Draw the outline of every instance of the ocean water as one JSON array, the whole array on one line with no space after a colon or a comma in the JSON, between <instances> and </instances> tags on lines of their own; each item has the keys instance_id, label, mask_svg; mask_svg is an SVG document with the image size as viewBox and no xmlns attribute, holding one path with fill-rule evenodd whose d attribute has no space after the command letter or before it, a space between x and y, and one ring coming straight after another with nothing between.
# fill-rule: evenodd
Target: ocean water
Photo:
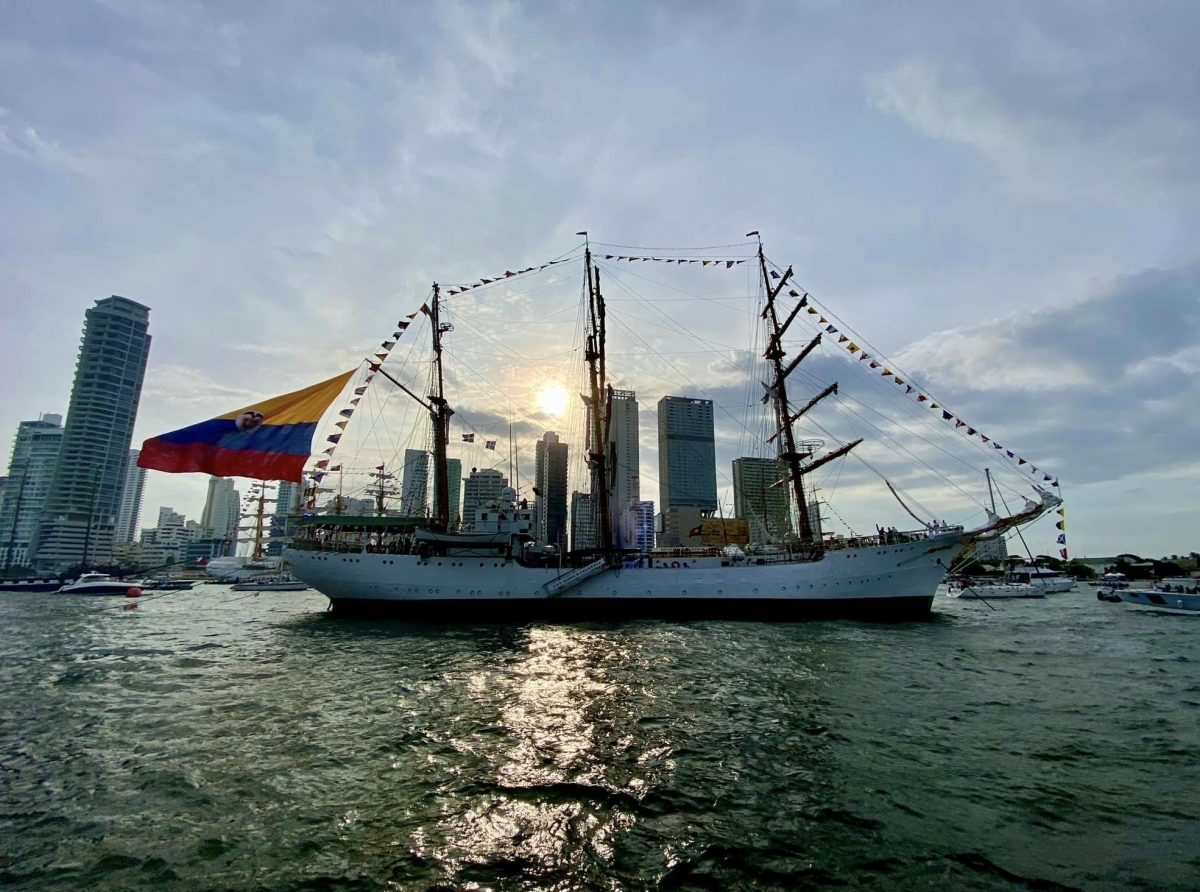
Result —
<instances>
[{"instance_id":1,"label":"ocean water","mask_svg":"<svg viewBox=\"0 0 1200 892\"><path fill-rule=\"evenodd\" d=\"M145 600L135 611L112 599L0 594L0 885L12 889L740 889L1200 889L1200 621L1097 602L1089 587L1040 601L999 603L996 610L939 596L933 621L890 626L825 621L802 624L648 622L574 625L448 626L334 619L316 593L239 594L209 586Z\"/></svg>"}]
</instances>

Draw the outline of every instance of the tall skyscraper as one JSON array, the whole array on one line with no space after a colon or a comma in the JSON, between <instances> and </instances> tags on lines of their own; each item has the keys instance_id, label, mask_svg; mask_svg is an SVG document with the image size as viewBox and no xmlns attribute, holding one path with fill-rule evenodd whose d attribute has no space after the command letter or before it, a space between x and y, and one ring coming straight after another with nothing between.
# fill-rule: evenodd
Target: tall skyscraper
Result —
<instances>
[{"instance_id":1,"label":"tall skyscraper","mask_svg":"<svg viewBox=\"0 0 1200 892\"><path fill-rule=\"evenodd\" d=\"M279 481L276 495L275 514L276 518L284 518L295 515L300 511L303 494L303 483L291 481Z\"/></svg>"},{"instance_id":2,"label":"tall skyscraper","mask_svg":"<svg viewBox=\"0 0 1200 892\"><path fill-rule=\"evenodd\" d=\"M583 493L576 491L571 496L570 522L571 528L570 549L575 551L600 548L599 537L597 533L595 501L590 493Z\"/></svg>"},{"instance_id":3,"label":"tall skyscraper","mask_svg":"<svg viewBox=\"0 0 1200 892\"><path fill-rule=\"evenodd\" d=\"M564 551L567 547L567 535L568 445L560 442L558 435L553 432L547 432L535 444L535 485L538 491L535 497L537 524L537 542L542 545L553 545Z\"/></svg>"},{"instance_id":4,"label":"tall skyscraper","mask_svg":"<svg viewBox=\"0 0 1200 892\"><path fill-rule=\"evenodd\" d=\"M636 393L632 391L614 390L612 395L609 436L610 479L612 483L610 494L610 506L613 531L612 541L617 548L636 548L634 540L637 533L632 510L634 504L641 500L640 482L639 420Z\"/></svg>"},{"instance_id":5,"label":"tall skyscraper","mask_svg":"<svg viewBox=\"0 0 1200 892\"><path fill-rule=\"evenodd\" d=\"M473 468L470 474L464 482L462 513L464 525L473 525L475 520L475 511L489 502L499 500L503 490L508 486L508 480L499 470Z\"/></svg>"},{"instance_id":6,"label":"tall skyscraper","mask_svg":"<svg viewBox=\"0 0 1200 892\"><path fill-rule=\"evenodd\" d=\"M38 569L56 570L80 564L110 561L113 537L129 460L129 449L151 342L148 332L149 308L122 297L114 296L97 301L86 313L85 325L57 468L52 481L32 548Z\"/></svg>"},{"instance_id":7,"label":"tall skyscraper","mask_svg":"<svg viewBox=\"0 0 1200 892\"><path fill-rule=\"evenodd\" d=\"M429 501L428 497L430 465L430 455L426 450L406 449L405 453L401 489L401 515L409 517L426 517L429 512Z\"/></svg>"},{"instance_id":8,"label":"tall skyscraper","mask_svg":"<svg viewBox=\"0 0 1200 892\"><path fill-rule=\"evenodd\" d=\"M15 438L0 508L0 568L23 567L30 565L29 545L36 532L57 463L63 435L62 416L57 414L42 414L38 420L20 422Z\"/></svg>"},{"instance_id":9,"label":"tall skyscraper","mask_svg":"<svg viewBox=\"0 0 1200 892\"><path fill-rule=\"evenodd\" d=\"M651 501L637 501L630 508L628 512L631 535L627 548L633 548L643 552L655 548L655 503Z\"/></svg>"},{"instance_id":10,"label":"tall skyscraper","mask_svg":"<svg viewBox=\"0 0 1200 892\"><path fill-rule=\"evenodd\" d=\"M146 470L137 466L137 460L141 450L130 450L114 537L114 543L132 544L137 538L140 515L144 493Z\"/></svg>"},{"instance_id":11,"label":"tall skyscraper","mask_svg":"<svg viewBox=\"0 0 1200 892\"><path fill-rule=\"evenodd\" d=\"M750 544L779 544L792 529L789 491L783 482L787 477L787 471L782 462L774 458L739 457L733 461L734 514L737 519L748 521Z\"/></svg>"},{"instance_id":12,"label":"tall skyscraper","mask_svg":"<svg viewBox=\"0 0 1200 892\"><path fill-rule=\"evenodd\" d=\"M265 547L266 554L270 556L280 556L294 533L295 518L300 510L300 503L303 496L303 483L288 481L278 481L273 511L267 532L268 540Z\"/></svg>"},{"instance_id":13,"label":"tall skyscraper","mask_svg":"<svg viewBox=\"0 0 1200 892\"><path fill-rule=\"evenodd\" d=\"M461 521L461 511L462 467L460 459L450 458L447 462L447 469L449 504L449 513L448 522L451 529L457 528ZM433 513L435 517L439 512L436 487L432 499Z\"/></svg>"},{"instance_id":14,"label":"tall skyscraper","mask_svg":"<svg viewBox=\"0 0 1200 892\"><path fill-rule=\"evenodd\" d=\"M666 396L658 402L658 423L660 510L664 515L678 507L698 507L704 512L716 511L717 505L713 404L711 400Z\"/></svg>"},{"instance_id":15,"label":"tall skyscraper","mask_svg":"<svg viewBox=\"0 0 1200 892\"><path fill-rule=\"evenodd\" d=\"M240 516L240 494L231 478L210 477L208 483L208 491L199 526L202 538L236 539Z\"/></svg>"}]
</instances>

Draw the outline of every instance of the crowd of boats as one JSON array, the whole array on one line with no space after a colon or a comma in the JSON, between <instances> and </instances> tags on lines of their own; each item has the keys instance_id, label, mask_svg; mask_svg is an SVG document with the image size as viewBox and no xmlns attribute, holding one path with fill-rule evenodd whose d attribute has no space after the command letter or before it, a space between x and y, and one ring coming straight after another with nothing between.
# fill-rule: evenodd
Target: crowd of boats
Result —
<instances>
[{"instance_id":1,"label":"crowd of boats","mask_svg":"<svg viewBox=\"0 0 1200 892\"><path fill-rule=\"evenodd\" d=\"M248 592L271 591L302 591L310 588L307 584L296 579L276 564L266 564L257 568L241 561L235 565L238 572L210 573L203 576L190 575L149 578L121 577L99 572L85 572L75 579L63 578L19 580L8 581L0 584L0 591L46 593L73 595L140 597L143 593L188 591L203 583L229 586L232 591Z\"/></svg>"},{"instance_id":2,"label":"crowd of boats","mask_svg":"<svg viewBox=\"0 0 1200 892\"><path fill-rule=\"evenodd\" d=\"M950 578L947 588L949 597L985 601L1009 599L1040 599L1052 594L1072 591L1079 581L1068 575L1040 566L1025 565L1016 567L1001 578L955 576ZM1190 577L1176 577L1132 583L1121 573L1110 572L1086 584L1097 589L1097 600L1112 603L1123 603L1169 612L1200 613L1200 580Z\"/></svg>"}]
</instances>

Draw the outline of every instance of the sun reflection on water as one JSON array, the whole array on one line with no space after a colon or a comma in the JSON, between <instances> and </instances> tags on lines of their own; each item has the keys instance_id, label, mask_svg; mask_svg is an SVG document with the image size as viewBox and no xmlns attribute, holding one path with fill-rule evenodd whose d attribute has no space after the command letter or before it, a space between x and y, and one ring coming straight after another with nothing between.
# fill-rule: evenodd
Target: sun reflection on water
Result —
<instances>
[{"instance_id":1,"label":"sun reflection on water","mask_svg":"<svg viewBox=\"0 0 1200 892\"><path fill-rule=\"evenodd\" d=\"M476 672L465 680L469 696L482 708L492 705L505 742L487 753L493 787L476 795L467 808L445 815L439 829L445 844L427 852L456 874L461 864L508 863L525 873L579 868L584 860L611 861L616 837L636 822L631 807L653 783L655 772L663 770L661 756L671 749L664 735L646 751L635 751L635 735L628 730L635 720L641 693L631 681L639 659L627 639L580 628L541 627L530 629L521 658L508 663L505 672Z\"/></svg>"}]
</instances>

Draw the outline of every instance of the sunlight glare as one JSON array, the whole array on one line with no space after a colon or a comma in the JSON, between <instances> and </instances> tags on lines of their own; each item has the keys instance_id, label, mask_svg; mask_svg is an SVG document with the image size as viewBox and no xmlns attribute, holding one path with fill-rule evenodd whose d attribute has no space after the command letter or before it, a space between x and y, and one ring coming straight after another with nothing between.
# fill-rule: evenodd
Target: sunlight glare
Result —
<instances>
[{"instance_id":1,"label":"sunlight glare","mask_svg":"<svg viewBox=\"0 0 1200 892\"><path fill-rule=\"evenodd\" d=\"M569 403L569 394L563 386L558 384L548 384L541 389L537 397L538 407L544 413L557 417L562 416L567 410Z\"/></svg>"}]
</instances>

